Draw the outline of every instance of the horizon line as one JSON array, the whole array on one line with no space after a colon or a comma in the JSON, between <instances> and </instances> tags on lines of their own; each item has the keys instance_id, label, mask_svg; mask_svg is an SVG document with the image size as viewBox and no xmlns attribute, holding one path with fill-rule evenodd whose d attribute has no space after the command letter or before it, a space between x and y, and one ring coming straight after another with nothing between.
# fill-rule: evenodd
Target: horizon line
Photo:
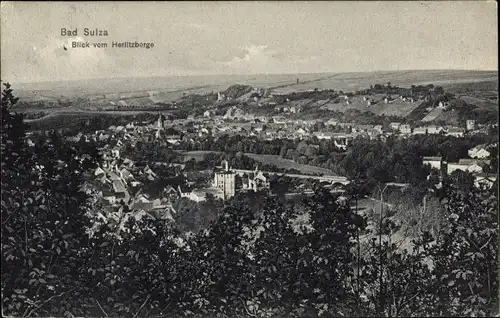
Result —
<instances>
[{"instance_id":1,"label":"horizon line","mask_svg":"<svg viewBox=\"0 0 500 318\"><path fill-rule=\"evenodd\" d=\"M359 71L355 71L335 72L333 71L317 72L284 73L237 73L197 74L169 75L148 75L128 76L106 77L83 78L79 79L61 80L48 80L28 82L17 82L0 80L3 82L16 85L39 84L44 84L60 82L73 82L82 81L105 80L145 78L157 78L180 77L197 77L220 76L266 76L289 75L333 74L337 75L344 74L378 73L402 72L415 71L452 71L475 72L498 72L498 69L491 70L473 69L458 69L454 68L448 69L442 68L444 69L409 69L387 70Z\"/></svg>"}]
</instances>

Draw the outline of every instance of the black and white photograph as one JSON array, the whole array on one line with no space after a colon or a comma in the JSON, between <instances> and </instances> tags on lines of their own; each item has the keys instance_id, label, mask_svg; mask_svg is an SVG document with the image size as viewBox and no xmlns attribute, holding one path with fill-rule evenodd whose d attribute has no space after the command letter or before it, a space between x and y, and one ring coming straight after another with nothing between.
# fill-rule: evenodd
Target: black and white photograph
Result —
<instances>
[{"instance_id":1,"label":"black and white photograph","mask_svg":"<svg viewBox=\"0 0 500 318\"><path fill-rule=\"evenodd\" d=\"M1 1L1 297L2 317L254 318L351 317L500 317L499 286L498 135L498 2L479 1L67 1Z\"/></svg>"}]
</instances>

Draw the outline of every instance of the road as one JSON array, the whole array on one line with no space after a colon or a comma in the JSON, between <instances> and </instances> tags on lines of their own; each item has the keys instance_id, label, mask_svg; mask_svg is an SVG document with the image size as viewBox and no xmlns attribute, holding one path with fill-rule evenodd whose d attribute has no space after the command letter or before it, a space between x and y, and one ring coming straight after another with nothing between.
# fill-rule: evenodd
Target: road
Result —
<instances>
[{"instance_id":1,"label":"road","mask_svg":"<svg viewBox=\"0 0 500 318\"><path fill-rule=\"evenodd\" d=\"M172 114L175 110L142 110L104 110L100 111L96 110L75 110L68 111L54 111L49 113L43 117L35 119L25 119L25 122L33 122L42 121L48 118L60 116L66 116L89 115L100 116L104 115L113 116L136 115L140 114L149 113L156 114L161 113L165 115L168 114Z\"/></svg>"},{"instance_id":2,"label":"road","mask_svg":"<svg viewBox=\"0 0 500 318\"><path fill-rule=\"evenodd\" d=\"M336 176L322 176L306 175L298 174L280 173L276 172L262 171L263 173L279 175L285 176L293 178L306 179L312 179L321 181L336 182L344 184L348 184L349 182L346 177ZM231 169L233 170L237 173L239 174L248 173L246 174L256 172L253 170L235 169Z\"/></svg>"}]
</instances>

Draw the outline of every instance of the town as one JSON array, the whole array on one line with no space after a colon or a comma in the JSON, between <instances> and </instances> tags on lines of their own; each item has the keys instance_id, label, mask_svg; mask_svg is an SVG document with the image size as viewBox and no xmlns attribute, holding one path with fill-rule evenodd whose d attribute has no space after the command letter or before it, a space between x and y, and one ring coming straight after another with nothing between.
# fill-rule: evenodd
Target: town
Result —
<instances>
[{"instance_id":1,"label":"town","mask_svg":"<svg viewBox=\"0 0 500 318\"><path fill-rule=\"evenodd\" d=\"M300 119L292 116L301 112L307 103L326 104L340 100L343 105L365 102L366 107L373 107L377 104L389 105L394 102L424 104L432 97L435 105L426 110L429 114L451 108L450 103L441 101L445 93L431 85L429 90L432 94L410 97L402 95L382 98L376 101L358 94L334 94L332 98L320 102L300 99L292 103L289 99L278 96L265 97L263 90L236 85L223 92L216 93L217 99L199 115L189 115L184 119L168 119L160 110L153 119L142 121L133 120L123 125L111 125L105 129L83 132L65 138L70 142L94 142L98 144L103 161L95 171L92 181L103 202L111 209L117 210L124 202L131 210L143 210L157 215L164 213L164 218L171 218L172 202L182 197L197 202L205 201L208 194L225 202L239 192L266 190L270 193L274 193L269 181L272 176L286 176L298 180L308 180L308 186L290 189L291 193L312 193L312 181L333 192L341 192L352 179L324 168L311 169L314 165L302 160L303 156L289 156L280 152L266 154L257 152L252 158L257 159L253 165L230 166L224 158L208 167L196 171L195 157L200 160L212 150L202 144L230 138L245 138L268 143L290 141L306 145L315 153L327 144L340 154L348 153L354 139L385 142L391 138L404 139L435 136L449 140L476 139L497 128L497 123L478 123L473 119L464 118L463 125L439 125L421 120L420 124L383 120L378 124L361 124L339 121L333 118ZM421 164L427 165L438 173L441 179L457 170L472 173L476 187L482 184L491 187L496 180L495 161L498 144L494 136L485 144L472 144L466 155L449 162L444 156L420 156ZM173 181L155 197L143 191L142 186L162 178L156 171L159 167L169 167L175 172L169 176ZM249 99L258 106L267 102L271 115L257 115L243 110L249 104L227 106L228 101L247 103ZM137 160L137 154L148 145L170 151L169 157L144 158ZM226 97L227 92L241 90L242 96ZM191 179L187 177L195 172L203 174L203 178ZM259 161L258 155L269 156L271 161ZM280 157L287 161L289 168L280 165ZM278 106L269 99L283 100ZM325 94L321 91L312 91L307 94ZM388 85L391 90L401 90L396 87ZM185 96L178 104L190 99ZM383 89L383 85L375 85L376 89ZM245 151L245 155L252 156L251 151ZM433 96L438 90L443 95ZM271 166L265 171L261 166ZM269 165L273 160L278 163ZM453 100L448 93L447 98Z\"/></svg>"},{"instance_id":2,"label":"town","mask_svg":"<svg viewBox=\"0 0 500 318\"><path fill-rule=\"evenodd\" d=\"M24 138L27 155L47 152L45 145L52 144L55 153L33 166L37 175L65 174L70 166L74 167L78 188L92 207L84 214L91 224L85 225L85 234L105 248L111 242L127 242L135 235L151 235L163 241L156 233L164 228L177 233L169 238L173 255L196 250L199 264L204 264L208 251L194 242L215 230L216 240L228 231L239 231L240 223L244 233L245 261L260 262L253 253L268 253L258 250L259 233L268 232L273 241L280 235L280 218L287 213L286 221L294 235L316 237L324 223L335 222L329 218L347 213L358 229L352 239L356 241L358 262L386 244L391 244L392 253L407 253L417 247L423 231L435 240L454 222L454 204L470 204L456 201L461 195L476 193L487 196L498 188L498 124L489 109L469 104L464 96L447 92L440 86L428 85L403 88L387 83L349 93L318 89L279 94L246 85L233 85L222 91L203 94L183 94L179 99L168 104L156 103L148 110L140 110L131 99L117 103L104 98L87 100L107 109L94 114L91 110L76 112L55 111L25 120L28 128ZM366 291L355 291L362 302L370 303L369 294L381 284L366 283ZM496 102L490 92L480 90L474 93L490 103ZM74 151L71 161L45 161L67 156ZM490 207L472 207L479 214L488 212ZM336 214L330 214L328 205L335 206ZM176 297L183 297L189 292L182 289ZM361 281L362 275L356 272L354 282ZM406 265L396 269L405 272L411 268ZM141 248L154 249L161 242ZM226 220L229 216L235 219L236 225ZM377 271L386 271L388 267L378 266ZM53 189L54 178L46 185ZM191 280L186 275L178 283ZM327 258L335 258L337 254L327 254ZM287 244L275 248L288 249ZM326 246L335 240L321 243ZM489 204L485 198L480 204Z\"/></svg>"},{"instance_id":3,"label":"town","mask_svg":"<svg viewBox=\"0 0 500 318\"><path fill-rule=\"evenodd\" d=\"M498 18L495 1L293 1L116 2L112 3L3 1L1 7L1 132L0 165L2 233L1 286L2 317L298 318L329 317L500 317L500 273L498 195Z\"/></svg>"}]
</instances>

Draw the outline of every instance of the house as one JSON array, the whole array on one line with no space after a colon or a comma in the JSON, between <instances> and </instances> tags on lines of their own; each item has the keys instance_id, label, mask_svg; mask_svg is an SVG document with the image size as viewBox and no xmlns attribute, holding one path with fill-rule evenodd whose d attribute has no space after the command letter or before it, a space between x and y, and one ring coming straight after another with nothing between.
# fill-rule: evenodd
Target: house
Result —
<instances>
[{"instance_id":1,"label":"house","mask_svg":"<svg viewBox=\"0 0 500 318\"><path fill-rule=\"evenodd\" d=\"M153 208L153 203L146 194L141 194L135 199L133 205L133 209L138 210L143 210L147 211Z\"/></svg>"},{"instance_id":2,"label":"house","mask_svg":"<svg viewBox=\"0 0 500 318\"><path fill-rule=\"evenodd\" d=\"M212 112L208 110L204 112L203 115L204 117L209 118L212 116Z\"/></svg>"},{"instance_id":3,"label":"house","mask_svg":"<svg viewBox=\"0 0 500 318\"><path fill-rule=\"evenodd\" d=\"M390 126L391 129L395 130L399 130L400 125L402 124L398 122L391 122L389 126Z\"/></svg>"},{"instance_id":4,"label":"house","mask_svg":"<svg viewBox=\"0 0 500 318\"><path fill-rule=\"evenodd\" d=\"M181 193L181 197L187 198L190 200L197 202L201 202L206 201L207 197L207 193L213 195L216 199L220 199L223 200L228 198L224 195L224 192L223 190L219 188L209 188L207 189L196 189L186 193Z\"/></svg>"},{"instance_id":5,"label":"house","mask_svg":"<svg viewBox=\"0 0 500 318\"><path fill-rule=\"evenodd\" d=\"M133 174L131 173L124 167L119 172L120 177L124 180L126 181L131 180L135 179L134 178Z\"/></svg>"},{"instance_id":6,"label":"house","mask_svg":"<svg viewBox=\"0 0 500 318\"><path fill-rule=\"evenodd\" d=\"M263 131L263 127L264 128L262 124L253 124L252 123L251 128L257 132L259 132Z\"/></svg>"},{"instance_id":7,"label":"house","mask_svg":"<svg viewBox=\"0 0 500 318\"><path fill-rule=\"evenodd\" d=\"M325 123L326 126L336 126L338 122L332 118L327 121Z\"/></svg>"},{"instance_id":8,"label":"house","mask_svg":"<svg viewBox=\"0 0 500 318\"><path fill-rule=\"evenodd\" d=\"M195 191L191 191L191 192L181 194L181 197L186 198L187 198L190 200L197 202L201 202L205 201L205 195L204 193L200 193Z\"/></svg>"},{"instance_id":9,"label":"house","mask_svg":"<svg viewBox=\"0 0 500 318\"><path fill-rule=\"evenodd\" d=\"M367 133L369 137L371 139L376 139L381 133L377 130L373 128L371 129L369 129L365 131L366 135Z\"/></svg>"},{"instance_id":10,"label":"house","mask_svg":"<svg viewBox=\"0 0 500 318\"><path fill-rule=\"evenodd\" d=\"M454 171L457 170L461 170L467 172L475 173L479 173L483 172L484 167L489 166L490 162L490 160L473 159L460 159L458 163L448 163L447 173L450 174Z\"/></svg>"},{"instance_id":11,"label":"house","mask_svg":"<svg viewBox=\"0 0 500 318\"><path fill-rule=\"evenodd\" d=\"M147 166L146 164L146 166L143 171L146 174L150 176L156 177L156 175L151 169L148 164Z\"/></svg>"},{"instance_id":12,"label":"house","mask_svg":"<svg viewBox=\"0 0 500 318\"><path fill-rule=\"evenodd\" d=\"M321 140L321 139L325 139L328 140L332 139L333 134L332 133L324 132L313 132L313 135L317 138Z\"/></svg>"},{"instance_id":13,"label":"house","mask_svg":"<svg viewBox=\"0 0 500 318\"><path fill-rule=\"evenodd\" d=\"M295 131L295 135L297 135L299 137L303 137L309 134L308 133L308 132L302 128L300 128Z\"/></svg>"},{"instance_id":14,"label":"house","mask_svg":"<svg viewBox=\"0 0 500 318\"><path fill-rule=\"evenodd\" d=\"M381 134L383 133L383 129L382 125L376 125L372 128L375 130L379 133Z\"/></svg>"},{"instance_id":15,"label":"house","mask_svg":"<svg viewBox=\"0 0 500 318\"><path fill-rule=\"evenodd\" d=\"M334 139L334 145L338 148L342 150L347 150L347 140L338 139Z\"/></svg>"},{"instance_id":16,"label":"house","mask_svg":"<svg viewBox=\"0 0 500 318\"><path fill-rule=\"evenodd\" d=\"M225 95L220 93L219 91L218 94L217 100L218 102L223 101L224 101L226 97Z\"/></svg>"},{"instance_id":17,"label":"house","mask_svg":"<svg viewBox=\"0 0 500 318\"><path fill-rule=\"evenodd\" d=\"M118 179L116 180L112 180L113 189L115 193L119 193L126 192L126 188L122 180Z\"/></svg>"},{"instance_id":18,"label":"house","mask_svg":"<svg viewBox=\"0 0 500 318\"><path fill-rule=\"evenodd\" d=\"M355 125L352 123L337 123L337 125L343 128L350 129Z\"/></svg>"},{"instance_id":19,"label":"house","mask_svg":"<svg viewBox=\"0 0 500 318\"><path fill-rule=\"evenodd\" d=\"M357 125L356 128L357 131L361 131L368 132L368 131L373 129L374 127L374 125Z\"/></svg>"},{"instance_id":20,"label":"house","mask_svg":"<svg viewBox=\"0 0 500 318\"><path fill-rule=\"evenodd\" d=\"M278 130L274 129L266 129L266 136L277 136L278 132Z\"/></svg>"},{"instance_id":21,"label":"house","mask_svg":"<svg viewBox=\"0 0 500 318\"><path fill-rule=\"evenodd\" d=\"M257 192L258 191L265 190L270 188L270 184L268 180L258 168L256 166L255 172L248 176L246 179L242 180L243 182L243 190L248 190Z\"/></svg>"},{"instance_id":22,"label":"house","mask_svg":"<svg viewBox=\"0 0 500 318\"><path fill-rule=\"evenodd\" d=\"M166 141L171 144L176 144L180 142L181 140L181 136L179 135L168 135L166 136L165 137Z\"/></svg>"},{"instance_id":23,"label":"house","mask_svg":"<svg viewBox=\"0 0 500 318\"><path fill-rule=\"evenodd\" d=\"M399 126L399 130L401 134L411 134L412 130L410 125L406 124L402 124Z\"/></svg>"},{"instance_id":24,"label":"house","mask_svg":"<svg viewBox=\"0 0 500 318\"><path fill-rule=\"evenodd\" d=\"M466 123L466 130L469 131L474 130L475 128L475 121L473 120L467 120Z\"/></svg>"},{"instance_id":25,"label":"house","mask_svg":"<svg viewBox=\"0 0 500 318\"><path fill-rule=\"evenodd\" d=\"M423 134L427 134L427 128L425 127L416 127L413 131L412 135Z\"/></svg>"},{"instance_id":26,"label":"house","mask_svg":"<svg viewBox=\"0 0 500 318\"><path fill-rule=\"evenodd\" d=\"M430 168L434 168L441 171L443 163L442 157L423 157L423 165L429 165L432 167Z\"/></svg>"},{"instance_id":27,"label":"house","mask_svg":"<svg viewBox=\"0 0 500 318\"><path fill-rule=\"evenodd\" d=\"M274 124L279 124L286 125L286 121L281 118L275 117L273 117L273 120Z\"/></svg>"},{"instance_id":28,"label":"house","mask_svg":"<svg viewBox=\"0 0 500 318\"><path fill-rule=\"evenodd\" d=\"M103 199L104 200L110 205L112 205L116 203L116 196L114 192L110 191L101 191L101 193L100 194Z\"/></svg>"},{"instance_id":29,"label":"house","mask_svg":"<svg viewBox=\"0 0 500 318\"><path fill-rule=\"evenodd\" d=\"M172 221L174 220L172 216L172 215L177 213L170 203L166 203L158 202L159 201L158 199L153 201L153 207L149 212L148 210L148 214L158 220L168 220Z\"/></svg>"},{"instance_id":30,"label":"house","mask_svg":"<svg viewBox=\"0 0 500 318\"><path fill-rule=\"evenodd\" d=\"M112 157L116 158L120 158L120 154L119 149L120 148L116 147L115 148L111 150Z\"/></svg>"},{"instance_id":31,"label":"house","mask_svg":"<svg viewBox=\"0 0 500 318\"><path fill-rule=\"evenodd\" d=\"M440 126L428 126L427 129L427 133L430 134L439 134L444 131L444 128Z\"/></svg>"},{"instance_id":32,"label":"house","mask_svg":"<svg viewBox=\"0 0 500 318\"><path fill-rule=\"evenodd\" d=\"M94 173L95 176L99 176L100 175L105 174L105 172L101 167L97 167Z\"/></svg>"},{"instance_id":33,"label":"house","mask_svg":"<svg viewBox=\"0 0 500 318\"><path fill-rule=\"evenodd\" d=\"M491 161L487 159L460 159L458 163L461 165L467 165L469 166L469 170L471 170L470 166L471 167L479 166L481 169L490 165Z\"/></svg>"},{"instance_id":34,"label":"house","mask_svg":"<svg viewBox=\"0 0 500 318\"><path fill-rule=\"evenodd\" d=\"M461 165L457 163L453 163L449 162L447 165L447 174L450 174L457 170L461 170L465 172L466 172L469 166L467 165Z\"/></svg>"},{"instance_id":35,"label":"house","mask_svg":"<svg viewBox=\"0 0 500 318\"><path fill-rule=\"evenodd\" d=\"M462 137L464 136L465 130L464 128L456 127L450 127L446 132L446 134L447 136Z\"/></svg>"},{"instance_id":36,"label":"house","mask_svg":"<svg viewBox=\"0 0 500 318\"><path fill-rule=\"evenodd\" d=\"M475 176L475 182L474 182L476 187L482 187L491 188L496 180L497 179L496 175L489 175L485 173L480 173Z\"/></svg>"},{"instance_id":37,"label":"house","mask_svg":"<svg viewBox=\"0 0 500 318\"><path fill-rule=\"evenodd\" d=\"M487 150L486 149L486 145L479 145L473 148L468 151L469 156L472 158L482 159L487 158L490 156L490 152Z\"/></svg>"},{"instance_id":38,"label":"house","mask_svg":"<svg viewBox=\"0 0 500 318\"><path fill-rule=\"evenodd\" d=\"M180 197L179 193L175 188L170 185L166 185L168 186L163 190L162 195L165 198L169 201L173 201L179 198Z\"/></svg>"}]
</instances>

